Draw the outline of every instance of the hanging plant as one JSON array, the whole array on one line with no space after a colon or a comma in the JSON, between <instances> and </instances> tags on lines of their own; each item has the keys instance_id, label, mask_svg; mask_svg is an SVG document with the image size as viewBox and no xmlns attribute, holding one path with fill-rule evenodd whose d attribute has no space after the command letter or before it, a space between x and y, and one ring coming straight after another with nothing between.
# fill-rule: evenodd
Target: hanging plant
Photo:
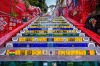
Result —
<instances>
[{"instance_id":1,"label":"hanging plant","mask_svg":"<svg viewBox=\"0 0 100 66\"><path fill-rule=\"evenodd\" d=\"M17 17L19 15L17 13L13 12L11 12L11 16L13 17Z\"/></svg>"},{"instance_id":2,"label":"hanging plant","mask_svg":"<svg viewBox=\"0 0 100 66\"><path fill-rule=\"evenodd\" d=\"M29 7L29 4L27 0L23 0L26 8L27 11Z\"/></svg>"}]
</instances>

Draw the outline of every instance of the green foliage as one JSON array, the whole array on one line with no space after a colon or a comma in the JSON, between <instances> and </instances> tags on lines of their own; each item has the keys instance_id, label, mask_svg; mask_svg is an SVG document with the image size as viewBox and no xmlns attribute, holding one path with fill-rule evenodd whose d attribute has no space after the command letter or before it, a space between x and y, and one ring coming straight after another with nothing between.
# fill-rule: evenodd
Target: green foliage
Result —
<instances>
[{"instance_id":1,"label":"green foliage","mask_svg":"<svg viewBox=\"0 0 100 66\"><path fill-rule=\"evenodd\" d=\"M33 6L38 6L39 4L38 0L28 0L29 3Z\"/></svg>"},{"instance_id":2,"label":"green foliage","mask_svg":"<svg viewBox=\"0 0 100 66\"><path fill-rule=\"evenodd\" d=\"M11 12L11 16L13 17L17 17L19 15L17 13L13 12Z\"/></svg>"},{"instance_id":3,"label":"green foliage","mask_svg":"<svg viewBox=\"0 0 100 66\"><path fill-rule=\"evenodd\" d=\"M25 4L26 10L28 10L29 6L29 4L27 0L23 0Z\"/></svg>"},{"instance_id":4,"label":"green foliage","mask_svg":"<svg viewBox=\"0 0 100 66\"><path fill-rule=\"evenodd\" d=\"M31 4L29 5L40 7L42 11L43 12L47 12L48 7L45 2L45 0L29 0L27 1Z\"/></svg>"}]
</instances>

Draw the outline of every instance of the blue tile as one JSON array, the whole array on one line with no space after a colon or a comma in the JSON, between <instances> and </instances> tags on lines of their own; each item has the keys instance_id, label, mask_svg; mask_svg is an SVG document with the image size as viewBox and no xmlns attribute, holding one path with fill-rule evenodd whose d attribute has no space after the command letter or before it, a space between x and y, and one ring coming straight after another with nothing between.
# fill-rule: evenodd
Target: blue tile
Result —
<instances>
[{"instance_id":1,"label":"blue tile","mask_svg":"<svg viewBox=\"0 0 100 66\"><path fill-rule=\"evenodd\" d=\"M19 44L15 43L17 44L13 44L13 47L19 47Z\"/></svg>"},{"instance_id":2,"label":"blue tile","mask_svg":"<svg viewBox=\"0 0 100 66\"><path fill-rule=\"evenodd\" d=\"M27 44L19 44L19 47L27 47Z\"/></svg>"},{"instance_id":3,"label":"blue tile","mask_svg":"<svg viewBox=\"0 0 100 66\"><path fill-rule=\"evenodd\" d=\"M42 30L42 28L28 28L28 30Z\"/></svg>"},{"instance_id":4,"label":"blue tile","mask_svg":"<svg viewBox=\"0 0 100 66\"><path fill-rule=\"evenodd\" d=\"M88 47L88 43L55 43L54 42L53 47Z\"/></svg>"},{"instance_id":5,"label":"blue tile","mask_svg":"<svg viewBox=\"0 0 100 66\"><path fill-rule=\"evenodd\" d=\"M33 47L88 47L88 43L13 43L13 47L28 47L26 46ZM49 40L50 41L52 41L50 37Z\"/></svg>"},{"instance_id":6,"label":"blue tile","mask_svg":"<svg viewBox=\"0 0 100 66\"><path fill-rule=\"evenodd\" d=\"M53 30L73 30L73 28L53 28Z\"/></svg>"},{"instance_id":7,"label":"blue tile","mask_svg":"<svg viewBox=\"0 0 100 66\"><path fill-rule=\"evenodd\" d=\"M48 47L48 44L46 43L30 43L29 47Z\"/></svg>"}]
</instances>

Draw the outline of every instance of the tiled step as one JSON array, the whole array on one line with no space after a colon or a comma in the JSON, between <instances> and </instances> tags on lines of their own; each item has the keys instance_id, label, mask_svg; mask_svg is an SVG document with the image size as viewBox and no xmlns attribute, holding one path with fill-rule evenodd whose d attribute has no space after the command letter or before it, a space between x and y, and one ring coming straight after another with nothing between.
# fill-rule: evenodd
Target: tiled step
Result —
<instances>
[{"instance_id":1,"label":"tiled step","mask_svg":"<svg viewBox=\"0 0 100 66\"><path fill-rule=\"evenodd\" d=\"M78 29L72 24L68 21L66 20L62 17L56 17L52 20L50 21L48 17L39 17L39 19L33 22L32 23L21 30L19 34L18 32L15 37L12 37L12 41L10 41L5 44L5 48L1 49L0 54L0 59L4 60L8 61L7 60L11 61L16 60L18 61L23 60L41 61L73 61L85 61L83 60L92 61L100 61L99 54L100 56L100 50L98 46L96 46L95 42L90 39L92 38L87 37L82 31Z\"/></svg>"}]
</instances>

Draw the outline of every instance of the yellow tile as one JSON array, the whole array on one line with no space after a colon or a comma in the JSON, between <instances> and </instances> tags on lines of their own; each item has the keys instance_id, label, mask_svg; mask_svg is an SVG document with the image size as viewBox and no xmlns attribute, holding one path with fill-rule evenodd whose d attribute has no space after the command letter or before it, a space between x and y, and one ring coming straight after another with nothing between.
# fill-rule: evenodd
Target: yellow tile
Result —
<instances>
[{"instance_id":1,"label":"yellow tile","mask_svg":"<svg viewBox=\"0 0 100 66\"><path fill-rule=\"evenodd\" d=\"M82 54L81 50L78 50L78 55L81 55Z\"/></svg>"},{"instance_id":2,"label":"yellow tile","mask_svg":"<svg viewBox=\"0 0 100 66\"><path fill-rule=\"evenodd\" d=\"M79 55L82 55L82 51L80 49L79 51Z\"/></svg>"},{"instance_id":3,"label":"yellow tile","mask_svg":"<svg viewBox=\"0 0 100 66\"><path fill-rule=\"evenodd\" d=\"M28 33L30 31L26 30L25 29L25 33Z\"/></svg>"},{"instance_id":4,"label":"yellow tile","mask_svg":"<svg viewBox=\"0 0 100 66\"><path fill-rule=\"evenodd\" d=\"M32 50L32 55L35 55L40 56L38 55L43 55L43 54L42 50Z\"/></svg>"},{"instance_id":5,"label":"yellow tile","mask_svg":"<svg viewBox=\"0 0 100 66\"><path fill-rule=\"evenodd\" d=\"M25 50L20 50L20 55L25 55Z\"/></svg>"},{"instance_id":6,"label":"yellow tile","mask_svg":"<svg viewBox=\"0 0 100 66\"><path fill-rule=\"evenodd\" d=\"M67 26L68 29L70 26Z\"/></svg>"},{"instance_id":7,"label":"yellow tile","mask_svg":"<svg viewBox=\"0 0 100 66\"><path fill-rule=\"evenodd\" d=\"M36 50L32 50L32 55L35 56L36 56L37 52Z\"/></svg>"},{"instance_id":8,"label":"yellow tile","mask_svg":"<svg viewBox=\"0 0 100 66\"><path fill-rule=\"evenodd\" d=\"M60 30L60 33L63 33L63 30Z\"/></svg>"},{"instance_id":9,"label":"yellow tile","mask_svg":"<svg viewBox=\"0 0 100 66\"><path fill-rule=\"evenodd\" d=\"M15 53L15 55L21 55L20 50L16 50Z\"/></svg>"},{"instance_id":10,"label":"yellow tile","mask_svg":"<svg viewBox=\"0 0 100 66\"><path fill-rule=\"evenodd\" d=\"M68 57L69 56L71 55L71 51L69 49L67 52Z\"/></svg>"},{"instance_id":11,"label":"yellow tile","mask_svg":"<svg viewBox=\"0 0 100 66\"><path fill-rule=\"evenodd\" d=\"M32 55L32 50L27 50L27 55Z\"/></svg>"},{"instance_id":12,"label":"yellow tile","mask_svg":"<svg viewBox=\"0 0 100 66\"><path fill-rule=\"evenodd\" d=\"M28 50L25 50L25 55L28 55Z\"/></svg>"},{"instance_id":13,"label":"yellow tile","mask_svg":"<svg viewBox=\"0 0 100 66\"><path fill-rule=\"evenodd\" d=\"M27 38L26 42L27 41L34 41L34 38Z\"/></svg>"},{"instance_id":14,"label":"yellow tile","mask_svg":"<svg viewBox=\"0 0 100 66\"><path fill-rule=\"evenodd\" d=\"M61 50L60 53L61 56L66 55L66 51L65 50Z\"/></svg>"},{"instance_id":15,"label":"yellow tile","mask_svg":"<svg viewBox=\"0 0 100 66\"><path fill-rule=\"evenodd\" d=\"M63 42L64 41L63 38L54 38L54 42Z\"/></svg>"},{"instance_id":16,"label":"yellow tile","mask_svg":"<svg viewBox=\"0 0 100 66\"><path fill-rule=\"evenodd\" d=\"M95 55L95 50L89 50L90 54L91 55Z\"/></svg>"},{"instance_id":17,"label":"yellow tile","mask_svg":"<svg viewBox=\"0 0 100 66\"><path fill-rule=\"evenodd\" d=\"M69 30L66 30L66 33L69 33Z\"/></svg>"},{"instance_id":18,"label":"yellow tile","mask_svg":"<svg viewBox=\"0 0 100 66\"><path fill-rule=\"evenodd\" d=\"M72 54L73 52L73 55L78 55L78 53L79 55L78 50L73 50Z\"/></svg>"},{"instance_id":19,"label":"yellow tile","mask_svg":"<svg viewBox=\"0 0 100 66\"><path fill-rule=\"evenodd\" d=\"M40 42L47 42L47 38L38 38L37 41Z\"/></svg>"},{"instance_id":20,"label":"yellow tile","mask_svg":"<svg viewBox=\"0 0 100 66\"><path fill-rule=\"evenodd\" d=\"M37 54L35 55L42 55L43 51L42 53L42 50L36 50Z\"/></svg>"},{"instance_id":21,"label":"yellow tile","mask_svg":"<svg viewBox=\"0 0 100 66\"><path fill-rule=\"evenodd\" d=\"M39 30L39 33L44 33L44 30Z\"/></svg>"},{"instance_id":22,"label":"yellow tile","mask_svg":"<svg viewBox=\"0 0 100 66\"><path fill-rule=\"evenodd\" d=\"M71 55L75 55L75 51L73 50L71 50Z\"/></svg>"},{"instance_id":23,"label":"yellow tile","mask_svg":"<svg viewBox=\"0 0 100 66\"><path fill-rule=\"evenodd\" d=\"M86 55L86 50L83 50L83 55Z\"/></svg>"},{"instance_id":24,"label":"yellow tile","mask_svg":"<svg viewBox=\"0 0 100 66\"><path fill-rule=\"evenodd\" d=\"M48 33L52 33L52 30L48 30Z\"/></svg>"},{"instance_id":25,"label":"yellow tile","mask_svg":"<svg viewBox=\"0 0 100 66\"><path fill-rule=\"evenodd\" d=\"M72 30L74 31L75 34L76 32L76 30Z\"/></svg>"},{"instance_id":26,"label":"yellow tile","mask_svg":"<svg viewBox=\"0 0 100 66\"><path fill-rule=\"evenodd\" d=\"M79 38L77 36L75 39L75 42L78 42L79 40Z\"/></svg>"},{"instance_id":27,"label":"yellow tile","mask_svg":"<svg viewBox=\"0 0 100 66\"><path fill-rule=\"evenodd\" d=\"M69 40L69 38L66 38L66 42L70 41Z\"/></svg>"},{"instance_id":28,"label":"yellow tile","mask_svg":"<svg viewBox=\"0 0 100 66\"><path fill-rule=\"evenodd\" d=\"M73 50L75 51L75 55L79 55L79 50Z\"/></svg>"},{"instance_id":29,"label":"yellow tile","mask_svg":"<svg viewBox=\"0 0 100 66\"><path fill-rule=\"evenodd\" d=\"M23 42L27 40L26 39L25 37L22 37L18 39L19 42Z\"/></svg>"},{"instance_id":30,"label":"yellow tile","mask_svg":"<svg viewBox=\"0 0 100 66\"><path fill-rule=\"evenodd\" d=\"M83 40L83 38L81 36L80 39L81 43Z\"/></svg>"},{"instance_id":31,"label":"yellow tile","mask_svg":"<svg viewBox=\"0 0 100 66\"><path fill-rule=\"evenodd\" d=\"M65 51L65 55L67 56L68 55L68 51L66 49Z\"/></svg>"},{"instance_id":32,"label":"yellow tile","mask_svg":"<svg viewBox=\"0 0 100 66\"><path fill-rule=\"evenodd\" d=\"M62 50L58 50L58 55L61 55Z\"/></svg>"},{"instance_id":33,"label":"yellow tile","mask_svg":"<svg viewBox=\"0 0 100 66\"><path fill-rule=\"evenodd\" d=\"M9 50L6 50L6 55L9 55Z\"/></svg>"}]
</instances>

